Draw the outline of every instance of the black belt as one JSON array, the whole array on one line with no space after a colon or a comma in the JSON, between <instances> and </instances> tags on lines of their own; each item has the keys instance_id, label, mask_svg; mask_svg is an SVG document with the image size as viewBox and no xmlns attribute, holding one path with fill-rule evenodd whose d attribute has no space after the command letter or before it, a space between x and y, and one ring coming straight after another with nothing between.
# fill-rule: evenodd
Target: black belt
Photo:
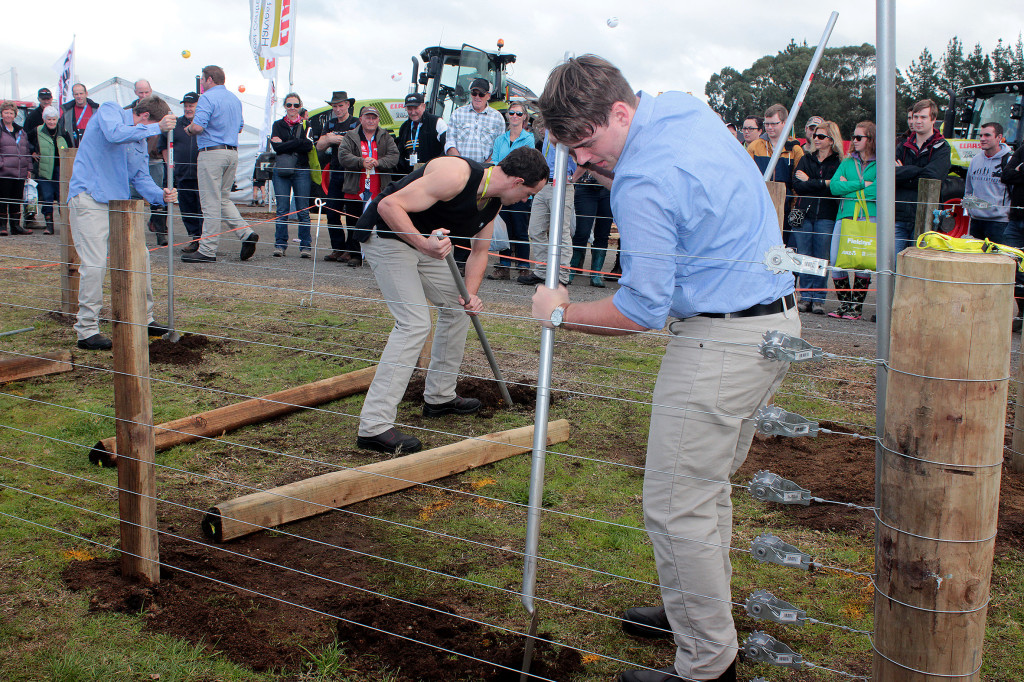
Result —
<instances>
[{"instance_id":1,"label":"black belt","mask_svg":"<svg viewBox=\"0 0 1024 682\"><path fill-rule=\"evenodd\" d=\"M204 151L221 150L233 150L237 151L237 146L228 145L222 144L204 147L199 149L200 152Z\"/></svg>"},{"instance_id":2,"label":"black belt","mask_svg":"<svg viewBox=\"0 0 1024 682\"><path fill-rule=\"evenodd\" d=\"M796 308L795 294L789 294L770 303L764 304L758 304L744 310L731 313L702 313L697 316L713 318L737 318L754 317L775 314L782 312L787 309Z\"/></svg>"}]
</instances>

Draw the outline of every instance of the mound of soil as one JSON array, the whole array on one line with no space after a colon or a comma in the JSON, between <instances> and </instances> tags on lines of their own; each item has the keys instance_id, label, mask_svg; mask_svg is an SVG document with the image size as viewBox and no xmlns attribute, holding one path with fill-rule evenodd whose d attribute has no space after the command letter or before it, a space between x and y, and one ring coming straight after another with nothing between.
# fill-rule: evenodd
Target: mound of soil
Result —
<instances>
[{"instance_id":1,"label":"mound of soil","mask_svg":"<svg viewBox=\"0 0 1024 682\"><path fill-rule=\"evenodd\" d=\"M164 339L157 339L149 344L150 363L158 363L183 366L193 366L198 365L202 362L205 352L212 349L211 340L202 335L187 334L181 337L177 343Z\"/></svg>"},{"instance_id":2,"label":"mound of soil","mask_svg":"<svg viewBox=\"0 0 1024 682\"><path fill-rule=\"evenodd\" d=\"M384 667L397 672L398 680L518 680L519 675L500 667L521 668L525 638L457 617L455 609L436 601L410 603L367 596L364 576L382 569L379 562L358 554L288 536L257 534L225 548L164 535L160 539L160 559L165 564L159 585L146 585L122 579L117 558L74 562L62 574L71 590L91 590L90 611L140 614L148 630L165 633L215 650L233 661L258 671L277 670L286 674L298 674L311 653L337 639L350 656L348 664L370 676ZM306 520L296 532L360 552L379 555L386 552L356 517L339 524L336 516ZM568 679L583 666L578 651L537 642L532 671L552 679ZM292 571L248 558L257 556L307 573Z\"/></svg>"},{"instance_id":3,"label":"mound of soil","mask_svg":"<svg viewBox=\"0 0 1024 682\"><path fill-rule=\"evenodd\" d=\"M757 471L767 469L809 490L814 497L866 506L874 506L875 442L834 434L819 434L816 438L756 437L746 461L737 473L736 481L749 482ZM800 525L817 530L827 530L866 536L873 532L875 520L873 513L838 505L813 503L807 507L796 505L775 505ZM1009 549L1024 550L1024 475L1016 473L1003 466L996 552L1001 553ZM848 430L845 426L822 422L822 427L838 431Z\"/></svg>"},{"instance_id":4,"label":"mound of soil","mask_svg":"<svg viewBox=\"0 0 1024 682\"><path fill-rule=\"evenodd\" d=\"M457 389L459 396L479 399L483 403L481 415L486 417L496 409L509 409L500 393L499 384L493 380L477 378L464 378L459 381ZM524 377L506 378L506 386L515 406L527 406L532 408L536 403L536 392L535 381ZM403 401L423 402L425 372L418 371L413 376L403 397ZM559 393L555 392L551 397L552 405L559 400Z\"/></svg>"}]
</instances>

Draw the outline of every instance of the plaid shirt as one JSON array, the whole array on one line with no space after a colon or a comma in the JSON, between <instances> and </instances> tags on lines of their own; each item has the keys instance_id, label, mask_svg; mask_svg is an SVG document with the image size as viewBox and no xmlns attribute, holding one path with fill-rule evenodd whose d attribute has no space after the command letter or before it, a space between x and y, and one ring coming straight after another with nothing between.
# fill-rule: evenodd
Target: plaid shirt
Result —
<instances>
[{"instance_id":1,"label":"plaid shirt","mask_svg":"<svg viewBox=\"0 0 1024 682\"><path fill-rule=\"evenodd\" d=\"M488 106L481 112L476 112L470 103L455 110L450 118L445 150L456 148L461 156L481 163L485 162L490 157L495 139L506 131L505 120L498 111Z\"/></svg>"}]
</instances>

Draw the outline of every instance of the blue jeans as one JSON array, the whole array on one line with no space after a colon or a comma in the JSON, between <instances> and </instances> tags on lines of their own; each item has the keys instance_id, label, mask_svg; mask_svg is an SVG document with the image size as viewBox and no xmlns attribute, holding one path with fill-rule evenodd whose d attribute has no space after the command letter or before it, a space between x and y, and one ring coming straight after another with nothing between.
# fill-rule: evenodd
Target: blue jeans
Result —
<instances>
[{"instance_id":1,"label":"blue jeans","mask_svg":"<svg viewBox=\"0 0 1024 682\"><path fill-rule=\"evenodd\" d=\"M295 169L293 174L289 177L281 177L276 170L273 174L273 184L276 202L275 248L287 249L289 239L287 214L291 205L291 196L293 191L298 213L290 219L298 221L298 234L301 250L308 251L311 245L311 239L309 215L310 188L310 175L308 169Z\"/></svg>"},{"instance_id":2,"label":"blue jeans","mask_svg":"<svg viewBox=\"0 0 1024 682\"><path fill-rule=\"evenodd\" d=\"M39 177L37 180L38 199L41 211L44 216L51 216L53 212L53 202L59 201L59 181L55 180L47 180Z\"/></svg>"},{"instance_id":3,"label":"blue jeans","mask_svg":"<svg viewBox=\"0 0 1024 682\"><path fill-rule=\"evenodd\" d=\"M1005 231L1003 235L1003 243L1007 246L1024 249L1024 220L1010 220L1006 225ZM1024 275L1018 268L1015 272L1015 279L1014 296L1018 301L1018 316L1024 313Z\"/></svg>"},{"instance_id":4,"label":"blue jeans","mask_svg":"<svg viewBox=\"0 0 1024 682\"><path fill-rule=\"evenodd\" d=\"M896 255L913 245L914 222L902 221L898 220L894 222L895 240L895 253Z\"/></svg>"},{"instance_id":5,"label":"blue jeans","mask_svg":"<svg viewBox=\"0 0 1024 682\"><path fill-rule=\"evenodd\" d=\"M978 219L972 217L970 221L969 232L970 236L980 239L987 239L992 242L996 243L1003 244L1005 239L1004 234L1008 226L1008 222L997 221L985 219Z\"/></svg>"},{"instance_id":6,"label":"blue jeans","mask_svg":"<svg viewBox=\"0 0 1024 682\"><path fill-rule=\"evenodd\" d=\"M830 255L830 249L835 223L835 219L821 219L817 220L805 220L799 229L793 231L797 254L828 260ZM799 274L798 279L798 286L803 289L818 289L809 291L800 291L800 298L804 301L824 301L827 294L827 277L807 274Z\"/></svg>"},{"instance_id":7,"label":"blue jeans","mask_svg":"<svg viewBox=\"0 0 1024 682\"><path fill-rule=\"evenodd\" d=\"M500 214L506 226L510 248L500 252L499 267L506 267L529 268L530 246L528 229L531 206L530 199L504 207ZM514 263L508 256L513 256L517 259Z\"/></svg>"},{"instance_id":8,"label":"blue jeans","mask_svg":"<svg viewBox=\"0 0 1024 682\"><path fill-rule=\"evenodd\" d=\"M610 190L598 185L580 184L576 186L574 201L577 218L576 229L573 235L573 247L586 249L592 230L594 234L593 250L602 250L607 248L612 222L612 217L610 201Z\"/></svg>"}]
</instances>

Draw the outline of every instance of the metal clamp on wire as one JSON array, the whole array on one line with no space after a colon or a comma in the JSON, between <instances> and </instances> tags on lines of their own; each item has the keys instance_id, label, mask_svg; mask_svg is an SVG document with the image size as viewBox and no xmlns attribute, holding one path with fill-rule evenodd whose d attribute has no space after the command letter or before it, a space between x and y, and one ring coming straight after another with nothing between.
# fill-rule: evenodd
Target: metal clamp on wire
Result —
<instances>
[{"instance_id":1,"label":"metal clamp on wire","mask_svg":"<svg viewBox=\"0 0 1024 682\"><path fill-rule=\"evenodd\" d=\"M827 275L829 268L828 260L801 255L797 254L794 249L788 249L780 244L768 249L763 261L766 268L776 273L780 273L784 271L790 271L796 273L823 276Z\"/></svg>"},{"instance_id":2,"label":"metal clamp on wire","mask_svg":"<svg viewBox=\"0 0 1024 682\"><path fill-rule=\"evenodd\" d=\"M804 436L817 436L819 431L818 423L800 415L788 412L777 406L772 405L760 408L754 416L757 430L764 435L773 436L777 435L793 437Z\"/></svg>"},{"instance_id":3,"label":"metal clamp on wire","mask_svg":"<svg viewBox=\"0 0 1024 682\"><path fill-rule=\"evenodd\" d=\"M810 491L801 487L793 482L767 470L763 470L756 473L748 487L748 489L752 496L759 500L767 502L775 502L783 504L799 504L805 506L809 506L811 499Z\"/></svg>"},{"instance_id":4,"label":"metal clamp on wire","mask_svg":"<svg viewBox=\"0 0 1024 682\"><path fill-rule=\"evenodd\" d=\"M805 625L807 621L807 615L805 610L798 609L791 604L775 597L769 592L765 590L757 590L749 596L745 603L745 609L752 618L759 620L765 620L782 624L793 624L801 626Z\"/></svg>"},{"instance_id":5,"label":"metal clamp on wire","mask_svg":"<svg viewBox=\"0 0 1024 682\"><path fill-rule=\"evenodd\" d=\"M823 350L798 337L794 337L777 330L765 331L763 337L764 341L759 345L759 351L765 359L793 362L799 362L822 359L824 355Z\"/></svg>"},{"instance_id":6,"label":"metal clamp on wire","mask_svg":"<svg viewBox=\"0 0 1024 682\"><path fill-rule=\"evenodd\" d=\"M803 668L803 658L787 646L768 634L758 631L753 631L743 644L743 651L748 661L763 663L769 663L774 665L798 670Z\"/></svg>"},{"instance_id":7,"label":"metal clamp on wire","mask_svg":"<svg viewBox=\"0 0 1024 682\"><path fill-rule=\"evenodd\" d=\"M760 563L769 563L806 570L810 570L813 565L810 555L789 544L785 543L779 538L771 534L766 533L759 536L753 540L749 551L752 557Z\"/></svg>"}]
</instances>

